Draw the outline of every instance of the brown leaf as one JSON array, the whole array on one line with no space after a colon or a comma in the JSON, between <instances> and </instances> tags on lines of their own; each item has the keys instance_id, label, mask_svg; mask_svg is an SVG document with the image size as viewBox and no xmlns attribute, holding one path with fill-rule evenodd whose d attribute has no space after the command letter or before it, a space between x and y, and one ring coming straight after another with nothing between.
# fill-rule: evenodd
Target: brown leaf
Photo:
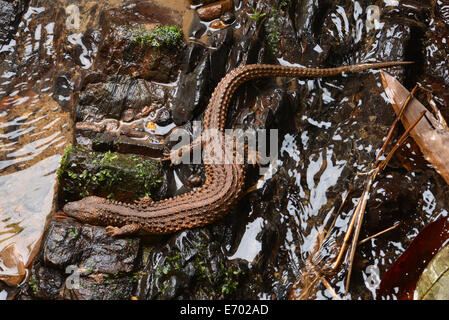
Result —
<instances>
[{"instance_id":1,"label":"brown leaf","mask_svg":"<svg viewBox=\"0 0 449 320\"><path fill-rule=\"evenodd\" d=\"M406 130L411 125L423 111L427 111L424 118L416 126L410 133L410 135L418 145L425 158L444 179L449 185L449 148L446 147L449 145L449 133L440 122L436 119L434 115L430 112L416 99L412 98L401 118L402 124ZM410 93L406 88L401 85L398 81L386 72L381 71L382 82L388 97L393 106L394 110L397 115Z\"/></svg>"},{"instance_id":2,"label":"brown leaf","mask_svg":"<svg viewBox=\"0 0 449 320\"><path fill-rule=\"evenodd\" d=\"M412 300L416 284L421 274L429 262L433 257L447 241L449 238L449 217L444 217L428 225L416 236L407 249L394 263L382 278L378 291L379 298L394 298L406 300Z\"/></svg>"},{"instance_id":3,"label":"brown leaf","mask_svg":"<svg viewBox=\"0 0 449 320\"><path fill-rule=\"evenodd\" d=\"M17 267L17 274L5 275L0 275L0 281L4 282L9 286L16 286L22 282L26 275L25 267L21 256L17 252L14 245L10 245L0 251L0 259L6 267L10 268Z\"/></svg>"}]
</instances>

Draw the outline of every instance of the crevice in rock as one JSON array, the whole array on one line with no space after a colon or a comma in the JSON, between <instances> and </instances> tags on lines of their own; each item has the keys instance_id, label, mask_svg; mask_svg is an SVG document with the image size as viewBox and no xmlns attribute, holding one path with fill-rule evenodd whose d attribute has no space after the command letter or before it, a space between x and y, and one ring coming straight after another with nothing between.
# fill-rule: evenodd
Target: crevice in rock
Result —
<instances>
[{"instance_id":1,"label":"crevice in rock","mask_svg":"<svg viewBox=\"0 0 449 320\"><path fill-rule=\"evenodd\" d=\"M332 7L332 1L327 0L323 0L318 2L318 9L313 20L312 27L312 34L314 35L315 39L318 39L322 34L322 29L325 21L328 16L328 14Z\"/></svg>"},{"instance_id":2,"label":"crevice in rock","mask_svg":"<svg viewBox=\"0 0 449 320\"><path fill-rule=\"evenodd\" d=\"M405 72L406 75L404 85L409 88L413 87L419 80L419 76L423 74L424 70L424 37L425 33L421 28L417 27L410 27L410 37L405 46L404 59L407 61L412 61L415 63L405 67L406 71Z\"/></svg>"}]
</instances>

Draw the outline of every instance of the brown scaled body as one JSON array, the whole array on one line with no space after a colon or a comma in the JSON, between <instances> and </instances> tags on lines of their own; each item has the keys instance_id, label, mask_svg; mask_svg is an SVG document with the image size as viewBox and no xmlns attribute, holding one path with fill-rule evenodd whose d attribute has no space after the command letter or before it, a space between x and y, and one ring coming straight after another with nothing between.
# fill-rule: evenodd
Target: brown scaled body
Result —
<instances>
[{"instance_id":1,"label":"brown scaled body","mask_svg":"<svg viewBox=\"0 0 449 320\"><path fill-rule=\"evenodd\" d=\"M174 197L155 202L145 200L135 204L120 203L93 196L64 205L64 212L82 222L98 225L108 226L108 234L115 236L138 233L155 234L168 234L182 229L203 226L219 219L228 213L242 195L245 176L245 169L235 153L228 156L226 164L210 164L210 159L203 158L206 171L206 182L196 190ZM223 138L227 113L230 101L236 89L244 82L252 79L268 77L283 77L316 78L334 76L345 72L352 73L370 69L389 67L409 63L407 62L384 62L380 63L363 64L323 69L307 68L257 64L240 67L232 71L223 78L214 91L206 110L203 125L205 130L218 128L218 132ZM203 147L210 147L211 142L224 144L223 139L210 139L202 137L201 143ZM190 151L192 146L187 146L175 151L171 154L177 154Z\"/></svg>"}]
</instances>

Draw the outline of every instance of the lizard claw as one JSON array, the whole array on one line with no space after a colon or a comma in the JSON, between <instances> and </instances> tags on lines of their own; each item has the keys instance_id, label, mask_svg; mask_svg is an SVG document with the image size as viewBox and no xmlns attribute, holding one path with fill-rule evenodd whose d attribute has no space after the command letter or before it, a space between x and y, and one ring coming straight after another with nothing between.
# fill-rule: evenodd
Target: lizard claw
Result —
<instances>
[{"instance_id":1,"label":"lizard claw","mask_svg":"<svg viewBox=\"0 0 449 320\"><path fill-rule=\"evenodd\" d=\"M163 153L164 158L159 159L160 162L164 162L168 161L170 162L170 166L173 166L173 161L172 163L171 159L169 155L171 154L167 153Z\"/></svg>"},{"instance_id":2,"label":"lizard claw","mask_svg":"<svg viewBox=\"0 0 449 320\"><path fill-rule=\"evenodd\" d=\"M120 228L112 226L106 226L105 229L106 229L106 233L107 235L112 237L116 237L121 234L119 232Z\"/></svg>"},{"instance_id":3,"label":"lizard claw","mask_svg":"<svg viewBox=\"0 0 449 320\"><path fill-rule=\"evenodd\" d=\"M162 154L164 158L161 159L161 161L167 161L171 160L170 155L172 154L169 152L163 152Z\"/></svg>"},{"instance_id":4,"label":"lizard claw","mask_svg":"<svg viewBox=\"0 0 449 320\"><path fill-rule=\"evenodd\" d=\"M165 157L160 159L161 162L169 161L171 166L178 164L179 164L181 156L182 156L182 151L179 149L175 150L170 151L172 152L164 152L162 155Z\"/></svg>"},{"instance_id":5,"label":"lizard claw","mask_svg":"<svg viewBox=\"0 0 449 320\"><path fill-rule=\"evenodd\" d=\"M57 212L53 215L53 219L58 220L63 220L68 218L68 217L64 212L60 211L58 212Z\"/></svg>"}]
</instances>

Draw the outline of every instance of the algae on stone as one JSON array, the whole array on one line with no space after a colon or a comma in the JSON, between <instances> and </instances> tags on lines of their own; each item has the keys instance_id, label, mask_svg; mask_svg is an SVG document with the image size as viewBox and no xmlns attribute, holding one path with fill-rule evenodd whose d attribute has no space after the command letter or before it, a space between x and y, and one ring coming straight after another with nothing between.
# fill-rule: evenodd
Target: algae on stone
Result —
<instances>
[{"instance_id":1,"label":"algae on stone","mask_svg":"<svg viewBox=\"0 0 449 320\"><path fill-rule=\"evenodd\" d=\"M134 40L138 43L143 46L155 47L158 48L164 46L169 48L178 46L182 40L182 31L176 26L171 26L166 25L162 26L157 26L156 28L149 30L139 29L134 31Z\"/></svg>"}]
</instances>

